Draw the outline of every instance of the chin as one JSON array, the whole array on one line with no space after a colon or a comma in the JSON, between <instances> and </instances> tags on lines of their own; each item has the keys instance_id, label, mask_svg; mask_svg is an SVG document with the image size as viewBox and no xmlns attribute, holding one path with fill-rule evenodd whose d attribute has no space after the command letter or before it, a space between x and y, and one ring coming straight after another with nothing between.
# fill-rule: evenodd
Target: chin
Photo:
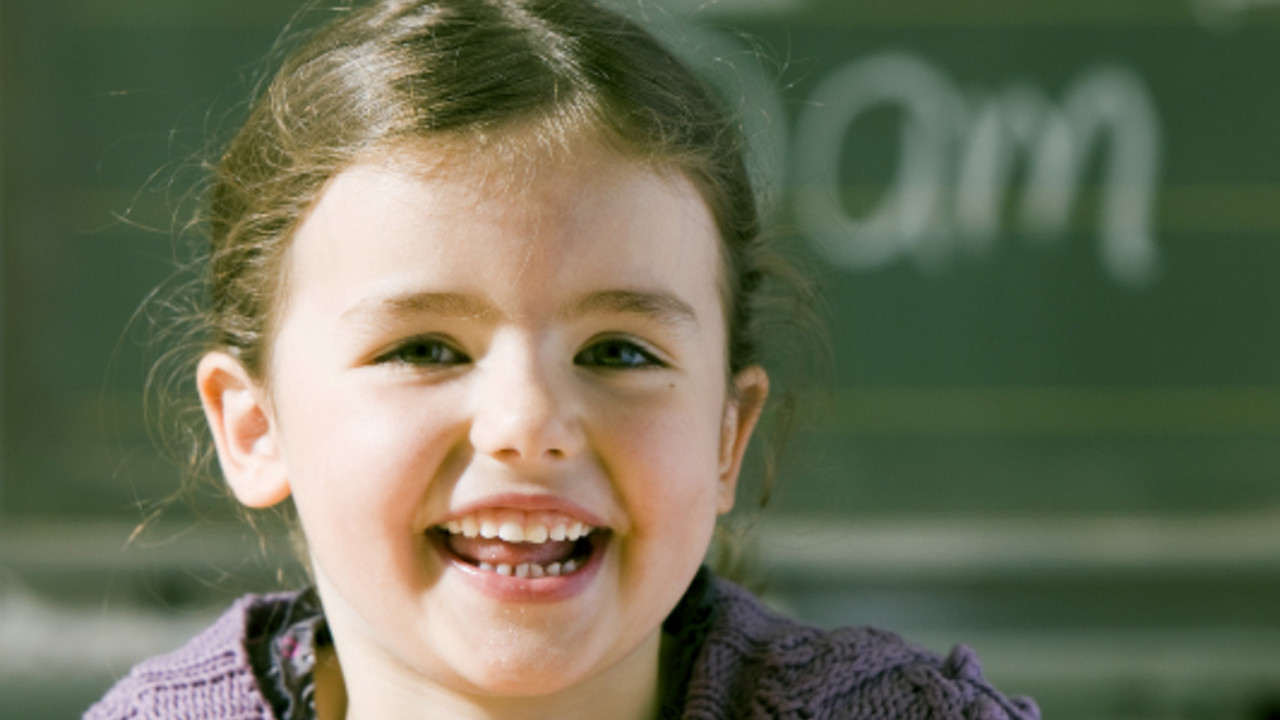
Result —
<instances>
[{"instance_id":1,"label":"chin","mask_svg":"<svg viewBox=\"0 0 1280 720\"><path fill-rule=\"evenodd\" d=\"M597 623L584 634L564 633L564 629L544 615L541 628L530 626L530 616L514 609L526 622L518 625L490 618L483 636L471 636L459 646L468 650L443 659L452 665L452 672L474 695L496 699L527 700L581 691L611 693L619 683L633 683L642 677L656 673L661 630L655 630L652 642L644 638L609 637L601 634Z\"/></svg>"},{"instance_id":2,"label":"chin","mask_svg":"<svg viewBox=\"0 0 1280 720\"><path fill-rule=\"evenodd\" d=\"M563 658L549 658L547 651L538 652L518 650L496 653L473 666L462 670L464 678L477 694L500 698L525 699L558 694L571 688L584 680L581 672L567 668Z\"/></svg>"}]
</instances>

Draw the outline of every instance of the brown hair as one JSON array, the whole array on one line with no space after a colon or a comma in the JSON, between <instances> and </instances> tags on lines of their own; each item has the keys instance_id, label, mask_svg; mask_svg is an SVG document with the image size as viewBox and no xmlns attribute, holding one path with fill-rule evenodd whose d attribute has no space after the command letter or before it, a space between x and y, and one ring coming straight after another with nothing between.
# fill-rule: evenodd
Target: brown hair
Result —
<instances>
[{"instance_id":1,"label":"brown hair","mask_svg":"<svg viewBox=\"0 0 1280 720\"><path fill-rule=\"evenodd\" d=\"M291 235L332 177L359 159L427 140L490 145L504 138L543 145L585 136L620 155L682 173L698 187L716 222L721 239L722 288L729 338L728 373L760 362L761 315L769 276L780 278L777 287L797 289L797 275L763 244L755 195L743 159L743 137L735 121L724 112L712 91L654 37L626 18L586 0L378 0L363 6L339 9L338 17L314 32L290 54L250 108L248 117L214 168L209 214L208 307L194 319L204 338L201 349L224 348L234 352L254 378L264 382L272 328L284 290L284 260ZM776 462L766 447L762 488L767 498ZM769 447L780 448L790 424L784 411ZM207 458L207 449L187 457Z\"/></svg>"}]
</instances>

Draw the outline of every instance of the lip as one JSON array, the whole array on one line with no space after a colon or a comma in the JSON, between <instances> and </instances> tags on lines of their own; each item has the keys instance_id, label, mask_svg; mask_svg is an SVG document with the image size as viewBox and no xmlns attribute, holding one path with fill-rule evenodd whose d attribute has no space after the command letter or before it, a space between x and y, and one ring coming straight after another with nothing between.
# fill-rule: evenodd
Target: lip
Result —
<instances>
[{"instance_id":1,"label":"lip","mask_svg":"<svg viewBox=\"0 0 1280 720\"><path fill-rule=\"evenodd\" d=\"M576 503L561 497L545 494L508 493L484 497L478 500L466 503L434 521L433 526L463 517L480 511L515 510L529 512L552 512L559 513L596 528L608 528L607 524L602 518Z\"/></svg>"},{"instance_id":2,"label":"lip","mask_svg":"<svg viewBox=\"0 0 1280 720\"><path fill-rule=\"evenodd\" d=\"M603 539L600 547L590 554L585 564L571 575L554 577L532 578L518 578L483 570L466 562L454 555L445 547L443 535L437 532L427 533L433 547L447 567L456 571L466 583L485 595L502 602L513 603L549 603L565 601L583 594L599 573L606 555L612 551L612 533Z\"/></svg>"}]
</instances>

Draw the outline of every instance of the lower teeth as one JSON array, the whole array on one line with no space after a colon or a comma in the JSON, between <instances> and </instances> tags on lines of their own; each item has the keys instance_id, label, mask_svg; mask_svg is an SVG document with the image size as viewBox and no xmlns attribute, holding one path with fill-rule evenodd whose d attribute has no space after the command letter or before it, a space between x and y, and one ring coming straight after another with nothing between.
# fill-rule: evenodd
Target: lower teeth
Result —
<instances>
[{"instance_id":1,"label":"lower teeth","mask_svg":"<svg viewBox=\"0 0 1280 720\"><path fill-rule=\"evenodd\" d=\"M505 576L513 576L519 578L530 578L553 577L570 574L578 570L578 563L574 560L569 560L563 563L551 563L545 566L529 563L525 563L513 566L505 563L495 565L485 562L481 562L477 565L481 570Z\"/></svg>"}]
</instances>

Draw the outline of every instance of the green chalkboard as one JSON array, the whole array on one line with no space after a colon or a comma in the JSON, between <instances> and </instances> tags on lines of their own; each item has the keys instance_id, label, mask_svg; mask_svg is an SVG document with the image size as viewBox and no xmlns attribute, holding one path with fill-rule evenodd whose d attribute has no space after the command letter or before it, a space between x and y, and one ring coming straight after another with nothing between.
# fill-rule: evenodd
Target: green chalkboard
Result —
<instances>
[{"instance_id":1,"label":"green chalkboard","mask_svg":"<svg viewBox=\"0 0 1280 720\"><path fill-rule=\"evenodd\" d=\"M812 401L756 546L779 604L820 623L878 622L942 645L960 636L980 645L993 678L1040 695L1050 718L1267 718L1268 698L1280 695L1274 652L1280 641L1280 268L1280 4L1270 0L650 0L623 3L706 72L742 117L777 241L814 270L824 290L834 362L830 376L801 388ZM179 487L179 472L156 456L141 399L153 346L139 304L174 271L175 237L202 179L199 163L234 124L276 38L296 9L291 0L3 0L0 14L0 618L13 576L55 596L96 602L110 586L133 602L186 602L218 585L185 565L191 552L238 560L244 553L225 498L209 490L164 516L178 528L197 515L220 530L142 552L115 549L150 505ZM110 673L77 665L73 685L91 698ZM0 715L41 717L39 708L0 701ZM1 663L0 685L29 686Z\"/></svg>"}]
</instances>

